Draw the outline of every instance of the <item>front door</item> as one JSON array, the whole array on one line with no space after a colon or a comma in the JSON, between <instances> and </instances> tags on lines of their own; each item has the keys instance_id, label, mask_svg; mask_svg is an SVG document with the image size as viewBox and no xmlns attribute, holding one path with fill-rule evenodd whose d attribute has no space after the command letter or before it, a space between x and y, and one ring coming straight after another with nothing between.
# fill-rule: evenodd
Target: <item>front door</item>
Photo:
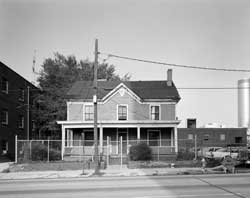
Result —
<instances>
[{"instance_id":1,"label":"front door","mask_svg":"<svg viewBox=\"0 0 250 198\"><path fill-rule=\"evenodd\" d=\"M118 152L120 155L122 149L122 154L127 154L127 145L128 141L127 143L128 134L127 129L118 129ZM121 143L121 136L122 138L122 146Z\"/></svg>"}]
</instances>

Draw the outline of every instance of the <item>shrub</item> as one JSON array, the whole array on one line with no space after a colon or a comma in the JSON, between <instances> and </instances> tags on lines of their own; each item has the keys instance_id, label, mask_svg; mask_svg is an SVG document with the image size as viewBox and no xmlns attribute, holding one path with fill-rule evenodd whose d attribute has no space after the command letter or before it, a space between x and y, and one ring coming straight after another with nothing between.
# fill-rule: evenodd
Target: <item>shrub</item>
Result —
<instances>
[{"instance_id":1,"label":"shrub","mask_svg":"<svg viewBox=\"0 0 250 198\"><path fill-rule=\"evenodd\" d=\"M33 143L32 148L32 153L31 157L32 161L46 161L48 158L48 150L47 145L46 145L39 143ZM49 159L50 161L59 160L61 159L61 156L60 151L58 151L54 149L50 149L49 152Z\"/></svg>"},{"instance_id":2,"label":"shrub","mask_svg":"<svg viewBox=\"0 0 250 198\"><path fill-rule=\"evenodd\" d=\"M190 150L185 149L181 149L180 151L179 149L177 156L177 160L193 160L195 157L195 153L193 152L188 151Z\"/></svg>"},{"instance_id":3,"label":"shrub","mask_svg":"<svg viewBox=\"0 0 250 198\"><path fill-rule=\"evenodd\" d=\"M134 145L130 147L129 155L130 159L130 160L135 161L147 161L152 159L152 151L150 147L145 143L141 143Z\"/></svg>"}]
</instances>

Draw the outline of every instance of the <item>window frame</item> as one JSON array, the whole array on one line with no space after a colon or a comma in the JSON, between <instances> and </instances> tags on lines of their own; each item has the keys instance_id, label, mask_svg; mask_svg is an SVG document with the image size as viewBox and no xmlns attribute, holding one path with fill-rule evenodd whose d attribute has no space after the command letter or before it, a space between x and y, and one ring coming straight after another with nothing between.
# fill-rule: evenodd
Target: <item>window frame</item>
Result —
<instances>
[{"instance_id":1,"label":"window frame","mask_svg":"<svg viewBox=\"0 0 250 198\"><path fill-rule=\"evenodd\" d=\"M149 108L149 112L150 116L149 114L150 120L161 120L161 108L159 107L162 107L158 104L151 104ZM153 115L152 117L153 114L154 116L157 115L156 113L152 113L152 107L157 107L160 109L158 111L158 119L153 119Z\"/></svg>"},{"instance_id":2,"label":"window frame","mask_svg":"<svg viewBox=\"0 0 250 198\"><path fill-rule=\"evenodd\" d=\"M222 134L220 134L220 141L226 141L226 134L224 133ZM224 137L224 138L221 137L225 136Z\"/></svg>"},{"instance_id":3,"label":"window frame","mask_svg":"<svg viewBox=\"0 0 250 198\"><path fill-rule=\"evenodd\" d=\"M18 118L18 128L20 129L24 129L24 116L23 115L19 115ZM20 126L20 124L21 124L21 125Z\"/></svg>"},{"instance_id":4,"label":"window frame","mask_svg":"<svg viewBox=\"0 0 250 198\"><path fill-rule=\"evenodd\" d=\"M4 77L2 77L1 80L1 92L6 93L4 94L8 94L9 90L9 84L8 80ZM4 81L6 85L5 87L4 85ZM6 89L3 89L4 88Z\"/></svg>"},{"instance_id":5,"label":"window frame","mask_svg":"<svg viewBox=\"0 0 250 198\"><path fill-rule=\"evenodd\" d=\"M210 135L207 133L203 135L203 141L207 142L208 140L209 142Z\"/></svg>"},{"instance_id":6,"label":"window frame","mask_svg":"<svg viewBox=\"0 0 250 198\"><path fill-rule=\"evenodd\" d=\"M2 108L0 117L1 121L1 124L4 125L8 125L9 123L9 114L7 109L3 109ZM4 116L5 118L5 119L3 122L3 118ZM3 115L5 112L5 114L3 117Z\"/></svg>"},{"instance_id":7,"label":"window frame","mask_svg":"<svg viewBox=\"0 0 250 198\"><path fill-rule=\"evenodd\" d=\"M150 129L148 130L147 131L147 142L149 146L159 146L160 148L161 144L161 130L154 129ZM151 145L150 142L154 140L150 140L150 133L156 133L156 131L159 135L159 139L157 140L159 141L155 140L156 141L156 145Z\"/></svg>"},{"instance_id":8,"label":"window frame","mask_svg":"<svg viewBox=\"0 0 250 198\"><path fill-rule=\"evenodd\" d=\"M189 140L193 140L194 138L194 134L193 133L189 133L187 136L188 141ZM191 137L193 138L190 138Z\"/></svg>"},{"instance_id":9,"label":"window frame","mask_svg":"<svg viewBox=\"0 0 250 198\"><path fill-rule=\"evenodd\" d=\"M94 105L92 104L85 104L84 107L84 120L87 121L93 121L94 119ZM91 111L87 112L86 110L88 106L88 108L91 107L90 110L92 107L92 113Z\"/></svg>"},{"instance_id":10,"label":"window frame","mask_svg":"<svg viewBox=\"0 0 250 198\"><path fill-rule=\"evenodd\" d=\"M19 98L18 96L19 101L20 101L24 102L25 98L25 90L22 88L20 88L19 91Z\"/></svg>"},{"instance_id":11,"label":"window frame","mask_svg":"<svg viewBox=\"0 0 250 198\"><path fill-rule=\"evenodd\" d=\"M117 107L117 120L120 121L127 121L128 119L128 105L126 104L118 104ZM119 107L126 107L126 119L120 119L119 112ZM123 111L122 114L123 116Z\"/></svg>"}]
</instances>

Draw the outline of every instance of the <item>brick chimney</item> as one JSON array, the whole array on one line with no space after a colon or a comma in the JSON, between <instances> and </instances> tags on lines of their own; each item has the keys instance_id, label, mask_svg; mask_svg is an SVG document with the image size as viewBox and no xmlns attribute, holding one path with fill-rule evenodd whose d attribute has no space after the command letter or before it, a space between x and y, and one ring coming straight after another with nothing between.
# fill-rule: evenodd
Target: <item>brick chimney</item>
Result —
<instances>
[{"instance_id":1,"label":"brick chimney","mask_svg":"<svg viewBox=\"0 0 250 198\"><path fill-rule=\"evenodd\" d=\"M172 86L172 69L168 69L167 72L167 86Z\"/></svg>"}]
</instances>

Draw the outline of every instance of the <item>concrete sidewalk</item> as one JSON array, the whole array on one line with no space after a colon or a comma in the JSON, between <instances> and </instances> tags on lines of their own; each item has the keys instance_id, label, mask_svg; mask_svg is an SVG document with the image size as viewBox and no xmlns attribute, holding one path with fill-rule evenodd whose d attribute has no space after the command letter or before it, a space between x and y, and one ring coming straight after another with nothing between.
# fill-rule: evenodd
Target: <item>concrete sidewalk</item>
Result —
<instances>
[{"instance_id":1,"label":"concrete sidewalk","mask_svg":"<svg viewBox=\"0 0 250 198\"><path fill-rule=\"evenodd\" d=\"M6 169L10 166L11 162L7 163L0 163L0 176L0 180L11 179L25 179L48 178L76 178L99 177L103 177L126 176L154 176L177 175L186 175L209 174L222 174L222 171L213 172L209 171L210 172L206 172L201 168L156 168L134 169L129 169L125 166L121 167L122 166L111 166L107 169L101 170L99 175L94 175L94 170L84 170L84 175L82 170L77 170L55 171L36 171L10 172L6 171L5 173L1 173L2 171ZM250 169L249 171L245 173L250 173Z\"/></svg>"},{"instance_id":2,"label":"concrete sidewalk","mask_svg":"<svg viewBox=\"0 0 250 198\"><path fill-rule=\"evenodd\" d=\"M89 177L93 176L98 177L125 176L154 176L167 175L186 174L184 173L193 174L191 173L201 174L202 172L201 168L159 168L137 169L132 169L124 168L125 167L118 169L113 169L115 168L109 169L101 170L99 175L93 175L94 171L92 170L84 170L84 175L82 170L78 170L58 171L42 171L20 172L0 173L0 180L9 179L25 179L46 178L80 178Z\"/></svg>"}]
</instances>

